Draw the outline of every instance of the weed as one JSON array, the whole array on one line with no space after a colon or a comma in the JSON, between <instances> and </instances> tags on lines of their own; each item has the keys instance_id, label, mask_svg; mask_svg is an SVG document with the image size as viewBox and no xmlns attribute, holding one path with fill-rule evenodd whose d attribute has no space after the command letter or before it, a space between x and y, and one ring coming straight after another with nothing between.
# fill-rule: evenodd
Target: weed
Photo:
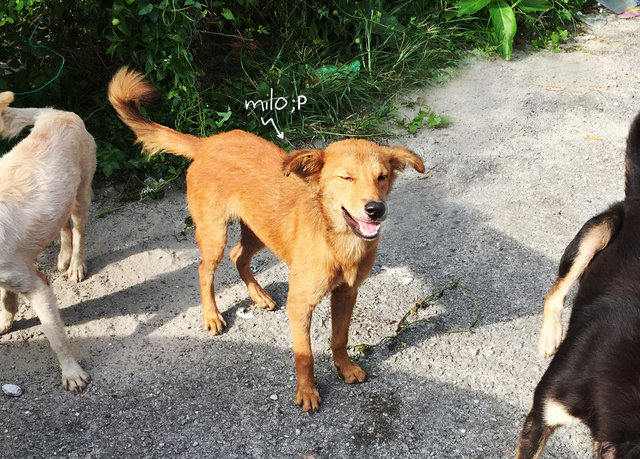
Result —
<instances>
[{"instance_id":1,"label":"weed","mask_svg":"<svg viewBox=\"0 0 640 459\"><path fill-rule=\"evenodd\" d=\"M429 323L434 325L443 333L473 333L473 329L479 320L479 310L478 299L475 293L470 289L462 285L458 281L454 281L438 290L434 293L415 303L413 307L407 311L397 323L396 328L394 333L384 337L376 343L372 344L360 343L352 344L348 345L348 349L355 352L355 359L368 355L378 346L389 340L395 340L404 345L399 339L400 336L419 323ZM441 322L431 319L418 319L409 321L408 318L417 314L419 310L424 309L428 306L435 300L441 298L448 291L455 290L460 289L471 296L475 305L475 312L474 317L468 327L457 329L447 329Z\"/></svg>"}]
</instances>

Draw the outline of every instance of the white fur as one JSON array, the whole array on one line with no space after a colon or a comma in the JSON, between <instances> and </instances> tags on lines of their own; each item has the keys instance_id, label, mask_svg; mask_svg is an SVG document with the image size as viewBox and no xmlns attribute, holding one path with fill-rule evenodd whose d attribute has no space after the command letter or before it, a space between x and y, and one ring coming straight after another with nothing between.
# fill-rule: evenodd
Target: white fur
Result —
<instances>
[{"instance_id":1,"label":"white fur","mask_svg":"<svg viewBox=\"0 0 640 459\"><path fill-rule=\"evenodd\" d=\"M18 308L17 294L25 294L41 321L45 334L61 365L63 388L74 391L81 391L89 381L89 376L79 365L71 354L53 292L43 275L37 272L33 260L60 231L61 247L58 259L58 269L67 271L67 275L77 282L83 280L86 274L84 255L84 236L91 191L91 182L96 164L94 139L86 130L83 122L76 114L47 108L11 108L6 106L13 101L13 93L0 93L0 135L11 138L26 126L33 125L31 133L10 151L0 158L0 335L10 329Z\"/></svg>"}]
</instances>

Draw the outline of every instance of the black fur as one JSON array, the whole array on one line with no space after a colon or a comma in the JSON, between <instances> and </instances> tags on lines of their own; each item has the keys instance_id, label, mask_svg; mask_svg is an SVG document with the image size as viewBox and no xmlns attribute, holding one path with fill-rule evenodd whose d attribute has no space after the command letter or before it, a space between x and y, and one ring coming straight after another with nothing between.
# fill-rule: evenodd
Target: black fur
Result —
<instances>
[{"instance_id":1,"label":"black fur","mask_svg":"<svg viewBox=\"0 0 640 459\"><path fill-rule=\"evenodd\" d=\"M627 141L625 181L625 197L636 197L640 196L640 112L633 121Z\"/></svg>"},{"instance_id":2,"label":"black fur","mask_svg":"<svg viewBox=\"0 0 640 459\"><path fill-rule=\"evenodd\" d=\"M612 230L612 240L622 224L624 212L620 203L616 203L606 211L592 218L585 223L578 233L566 248L559 264L558 277L562 278L566 276L573 264L578 253L580 243L583 238L593 227L598 226L604 223Z\"/></svg>"},{"instance_id":3,"label":"black fur","mask_svg":"<svg viewBox=\"0 0 640 459\"><path fill-rule=\"evenodd\" d=\"M579 419L588 426L597 445L596 456L604 458L640 458L640 114L633 122L627 143L625 199L587 222L565 250L559 269L560 276L566 275L578 252L580 242L588 230L605 221L612 232L609 244L595 256L582 275L566 336L535 391L533 406L523 426L517 457L521 459L536 457L536 453L544 444L555 427L544 422L544 406L549 399L559 402L569 414Z\"/></svg>"}]
</instances>

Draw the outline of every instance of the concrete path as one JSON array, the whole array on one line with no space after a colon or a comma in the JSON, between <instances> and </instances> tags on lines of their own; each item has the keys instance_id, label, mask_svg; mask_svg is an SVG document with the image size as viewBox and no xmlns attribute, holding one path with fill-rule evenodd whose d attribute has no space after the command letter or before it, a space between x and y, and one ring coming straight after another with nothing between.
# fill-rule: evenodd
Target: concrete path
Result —
<instances>
[{"instance_id":1,"label":"concrete path","mask_svg":"<svg viewBox=\"0 0 640 459\"><path fill-rule=\"evenodd\" d=\"M429 172L423 177L410 170L403 175L389 201L390 211L374 270L362 289L352 324L351 342L372 344L395 332L398 320L418 301L456 280L477 294L479 319L472 333L443 333L434 323L422 322L396 340L386 341L360 362L371 378L362 385L344 385L333 368L328 345L330 319L326 300L316 310L312 332L318 387L323 398L322 411L308 416L293 405L295 379L286 312L287 268L266 251L254 260L259 280L280 304L274 312L252 309L249 297L229 259L224 260L216 276L218 299L229 327L222 336L214 337L202 330L197 274L199 255L192 230L185 230L185 190L173 189L164 200L146 202L89 222L87 251L90 278L76 286L54 272L55 244L39 260L52 280L74 350L94 381L80 396L59 390L59 369L31 309L23 308L12 332L1 337L0 381L20 384L23 397L0 399L0 441L3 457L23 457L398 458L500 458L513 456L524 417L530 407L533 390L549 362L537 357L536 348L543 296L552 284L563 249L586 220L622 196L624 144L629 124L640 108L640 19L623 21L611 16L606 26L575 38L562 52L516 53L512 62L496 60L472 62L447 84L411 94L454 120L447 129L426 129L400 140L423 157ZM477 310L471 294L459 289L450 291L412 318L436 320L448 329L469 327ZM579 425L559 429L549 442L546 457L590 457L591 445L587 429ZM416 115L416 107L401 114L408 120ZM235 240L239 229L235 226L229 239ZM98 196L91 213L100 211Z\"/></svg>"}]
</instances>

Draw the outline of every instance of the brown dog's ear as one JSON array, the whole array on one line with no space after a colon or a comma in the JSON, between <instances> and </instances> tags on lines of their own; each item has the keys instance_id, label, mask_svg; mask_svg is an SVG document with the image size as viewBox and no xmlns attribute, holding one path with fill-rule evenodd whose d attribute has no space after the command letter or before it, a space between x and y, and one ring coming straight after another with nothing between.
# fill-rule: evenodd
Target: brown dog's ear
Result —
<instances>
[{"instance_id":1,"label":"brown dog's ear","mask_svg":"<svg viewBox=\"0 0 640 459\"><path fill-rule=\"evenodd\" d=\"M289 153L289 157L284 160L283 165L283 171L286 176L289 176L292 172L303 178L306 178L319 172L324 165L324 150L296 150Z\"/></svg>"},{"instance_id":2,"label":"brown dog's ear","mask_svg":"<svg viewBox=\"0 0 640 459\"><path fill-rule=\"evenodd\" d=\"M399 171L403 171L407 163L420 173L424 173L425 170L423 162L417 155L407 148L403 146L396 146L392 147L385 147L386 152L388 153L392 169Z\"/></svg>"}]
</instances>

